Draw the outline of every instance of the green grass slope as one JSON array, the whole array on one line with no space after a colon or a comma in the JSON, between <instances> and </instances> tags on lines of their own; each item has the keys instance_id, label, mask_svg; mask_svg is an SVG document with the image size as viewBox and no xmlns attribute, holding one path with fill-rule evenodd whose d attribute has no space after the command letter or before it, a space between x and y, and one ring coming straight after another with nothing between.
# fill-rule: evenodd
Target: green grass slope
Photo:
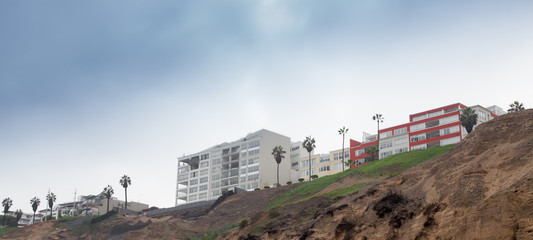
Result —
<instances>
[{"instance_id":1,"label":"green grass slope","mask_svg":"<svg viewBox=\"0 0 533 240\"><path fill-rule=\"evenodd\" d=\"M367 179L377 178L381 177L394 176L400 174L409 168L415 165L432 159L450 150L455 145L447 145L447 146L424 149L407 152L393 155L386 158L371 162L357 168L352 168L340 173L319 178L303 184L289 191L282 194L268 205L265 210L269 210L281 206L288 205L309 199L318 196L324 196L333 199L340 196L345 196L357 191L363 187L374 182L355 184L354 185L333 190L329 192L318 195L316 194L335 182L352 175L357 175Z\"/></svg>"}]
</instances>

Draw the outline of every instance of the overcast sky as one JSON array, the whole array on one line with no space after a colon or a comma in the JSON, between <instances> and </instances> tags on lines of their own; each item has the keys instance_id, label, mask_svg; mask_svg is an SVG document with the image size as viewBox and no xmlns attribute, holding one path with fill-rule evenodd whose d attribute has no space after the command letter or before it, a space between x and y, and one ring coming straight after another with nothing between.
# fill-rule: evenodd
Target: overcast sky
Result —
<instances>
[{"instance_id":1,"label":"overcast sky","mask_svg":"<svg viewBox=\"0 0 533 240\"><path fill-rule=\"evenodd\" d=\"M385 118L383 128L407 122L410 114L458 102L468 105L500 105L505 111L513 100L520 100L528 109L533 103L533 1L386 1L374 0L340 1L281 0L153 1L41 1L2 0L0 7L0 199L12 197L13 208L31 212L30 199L35 196L41 198L43 210L48 188L56 194L58 203L73 201L75 188L80 195L97 194L109 183L115 188L115 196L124 200L124 191L118 183L121 176L127 173L132 180L127 199L161 207L174 206L178 156L194 153L226 141L232 141L263 128L288 136L296 142L311 134L317 141L317 151L322 153L341 148L342 138L336 131L343 126L349 127L348 138L360 140L363 131L376 133L376 124L370 119L373 114L382 113Z\"/></svg>"}]
</instances>

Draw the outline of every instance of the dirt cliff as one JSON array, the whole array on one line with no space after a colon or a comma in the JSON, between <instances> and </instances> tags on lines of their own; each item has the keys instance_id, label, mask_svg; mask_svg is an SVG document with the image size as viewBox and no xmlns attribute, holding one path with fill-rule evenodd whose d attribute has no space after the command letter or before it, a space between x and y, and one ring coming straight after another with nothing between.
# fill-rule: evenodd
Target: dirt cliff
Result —
<instances>
[{"instance_id":1,"label":"dirt cliff","mask_svg":"<svg viewBox=\"0 0 533 240\"><path fill-rule=\"evenodd\" d=\"M250 228L231 231L220 237L231 239L533 239L533 109L511 114L507 114L480 125L460 143L444 155L414 167L402 174L362 190L316 213L313 219L295 224L289 220L281 218L270 224L278 226L276 231L263 231L255 232Z\"/></svg>"},{"instance_id":2,"label":"dirt cliff","mask_svg":"<svg viewBox=\"0 0 533 240\"><path fill-rule=\"evenodd\" d=\"M118 217L88 226L82 224L70 227L66 222L54 222L40 223L8 234L1 239L183 239L198 237L207 238L215 235L212 231L219 230L217 239L533 239L533 110L525 110L517 113L507 114L480 125L460 143L441 156L413 167L402 174L391 178L363 179L356 175L351 175L321 190L325 192L364 182L376 182L350 195L333 199L317 195L300 199L293 204L285 205L266 211L268 204L282 194L299 186L295 184L273 189L238 194L230 197L206 215L192 221L181 219L178 215L161 218L131 217ZM248 223L235 227L242 220ZM233 228L226 227L233 224Z\"/></svg>"}]
</instances>

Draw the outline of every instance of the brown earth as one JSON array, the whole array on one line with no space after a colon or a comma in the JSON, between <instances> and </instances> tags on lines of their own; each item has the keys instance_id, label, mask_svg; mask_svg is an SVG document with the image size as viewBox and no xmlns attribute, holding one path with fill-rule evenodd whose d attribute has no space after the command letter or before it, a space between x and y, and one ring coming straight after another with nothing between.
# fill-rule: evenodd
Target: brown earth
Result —
<instances>
[{"instance_id":1,"label":"brown earth","mask_svg":"<svg viewBox=\"0 0 533 240\"><path fill-rule=\"evenodd\" d=\"M221 234L217 239L533 239L533 110L526 110L512 114L507 114L480 125L463 141L446 153L437 158L415 166L398 176L386 179L363 179L358 176L351 176L329 186L324 192L362 182L379 181L349 196L334 200L324 197L318 197L269 211L263 211L270 201L299 184L294 184L278 188L244 193L231 196L208 214L193 221L187 221L175 216L161 218L131 217L119 217L113 221L92 226L90 231L76 233L57 222L41 223L11 232L1 239L184 239L204 236L204 233L237 223L244 219L250 223L242 228L237 227Z\"/></svg>"}]
</instances>

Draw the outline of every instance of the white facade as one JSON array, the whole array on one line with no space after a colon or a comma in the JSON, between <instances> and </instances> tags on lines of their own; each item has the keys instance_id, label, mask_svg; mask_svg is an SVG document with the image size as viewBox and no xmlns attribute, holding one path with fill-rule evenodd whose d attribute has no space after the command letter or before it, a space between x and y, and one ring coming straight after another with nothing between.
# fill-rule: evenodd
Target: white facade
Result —
<instances>
[{"instance_id":1,"label":"white facade","mask_svg":"<svg viewBox=\"0 0 533 240\"><path fill-rule=\"evenodd\" d=\"M290 138L267 130L263 129L231 143L223 143L202 151L198 153L178 158L178 168L176 194L176 205L200 201L215 200L225 192L237 187L248 190L252 190L266 186L272 186L277 183L277 164L271 153L275 146L281 145L286 152L285 157L281 162L279 168L279 178L280 184L290 181L291 163L290 153L291 145Z\"/></svg>"}]
</instances>

